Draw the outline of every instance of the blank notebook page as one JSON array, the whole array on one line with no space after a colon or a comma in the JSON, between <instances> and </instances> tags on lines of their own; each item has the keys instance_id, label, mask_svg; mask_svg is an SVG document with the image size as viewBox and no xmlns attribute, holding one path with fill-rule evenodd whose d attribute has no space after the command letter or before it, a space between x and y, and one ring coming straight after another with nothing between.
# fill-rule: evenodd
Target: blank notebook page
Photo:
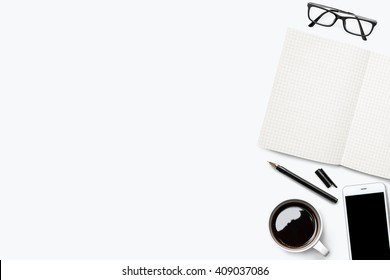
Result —
<instances>
[{"instance_id":1,"label":"blank notebook page","mask_svg":"<svg viewBox=\"0 0 390 280\"><path fill-rule=\"evenodd\" d=\"M340 164L357 103L369 56L369 52L355 47L289 29L287 33L279 64L260 137L260 146L265 148L313 160L334 164Z\"/></svg>"},{"instance_id":2,"label":"blank notebook page","mask_svg":"<svg viewBox=\"0 0 390 280\"><path fill-rule=\"evenodd\" d=\"M383 177L390 178L390 58L385 56L371 53L365 76L356 110L355 116L350 129L349 136L342 161L343 165L360 171Z\"/></svg>"}]
</instances>

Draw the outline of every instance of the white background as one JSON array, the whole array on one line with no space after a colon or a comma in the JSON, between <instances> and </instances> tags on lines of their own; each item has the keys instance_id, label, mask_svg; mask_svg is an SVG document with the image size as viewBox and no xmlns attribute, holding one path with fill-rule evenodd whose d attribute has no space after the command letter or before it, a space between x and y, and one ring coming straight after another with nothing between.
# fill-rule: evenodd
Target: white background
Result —
<instances>
[{"instance_id":1,"label":"white background","mask_svg":"<svg viewBox=\"0 0 390 280\"><path fill-rule=\"evenodd\" d=\"M310 280L314 278L320 280L325 280L332 279L337 272L338 279L352 279L356 280L377 279L382 279L388 272L388 261L330 261L326 262L310 261L297 261L241 260L227 260L223 261L219 260L205 260L195 261L183 260L155 261L151 260L135 261L122 261L118 260L112 261L103 261L99 260L91 261L86 260L48 261L33 260L25 261L21 260L15 261L2 261L2 279L11 280L19 280L23 279L36 280L65 280L72 279L79 280L91 279L95 280L118 279L140 279L145 280L154 279L220 279L267 279L271 280L290 279ZM176 269L179 265L184 275L178 276L136 276L122 275L123 269L127 272L127 266L132 269L137 270L137 268L158 269ZM235 277L231 275L219 275L214 272L218 270L218 267L258 267L267 268L269 272L267 276L240 275ZM198 276L190 275L185 275L187 269L205 269L207 274L203 276L198 272ZM226 273L224 268L220 269Z\"/></svg>"},{"instance_id":2,"label":"white background","mask_svg":"<svg viewBox=\"0 0 390 280\"><path fill-rule=\"evenodd\" d=\"M341 187L345 185L381 181L390 186L389 181L349 170L343 167L329 166L263 150L256 146L286 30L290 27L390 55L390 19L386 3L378 1L327 1L322 3L378 20L377 26L366 42L345 32L339 22L333 28L307 27L307 1L1 1L0 8L0 209L1 216L0 259L324 259L315 251L298 254L285 253L273 243L268 231L268 215L278 203L290 198L304 199L313 204L322 215L324 222L323 243L332 251L326 259L348 259L348 251L341 193ZM335 206L272 170L266 160L276 161L322 187L314 171L322 166L340 188L328 190L341 200Z\"/></svg>"}]
</instances>

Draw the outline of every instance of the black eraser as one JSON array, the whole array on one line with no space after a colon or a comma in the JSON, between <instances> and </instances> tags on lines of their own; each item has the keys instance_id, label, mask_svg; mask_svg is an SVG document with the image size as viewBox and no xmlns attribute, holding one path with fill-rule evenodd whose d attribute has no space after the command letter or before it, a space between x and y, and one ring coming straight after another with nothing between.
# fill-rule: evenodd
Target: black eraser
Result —
<instances>
[{"instance_id":1,"label":"black eraser","mask_svg":"<svg viewBox=\"0 0 390 280\"><path fill-rule=\"evenodd\" d=\"M317 175L326 186L326 187L330 188L329 187L333 186L337 188L337 187L334 183L325 172L324 170L320 168L321 169L316 170L315 172Z\"/></svg>"}]
</instances>

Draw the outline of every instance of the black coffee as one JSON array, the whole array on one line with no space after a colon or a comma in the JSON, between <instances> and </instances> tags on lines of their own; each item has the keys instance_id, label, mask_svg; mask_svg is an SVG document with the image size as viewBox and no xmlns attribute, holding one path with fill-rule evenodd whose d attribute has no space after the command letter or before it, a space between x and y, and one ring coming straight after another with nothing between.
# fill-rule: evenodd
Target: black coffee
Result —
<instances>
[{"instance_id":1,"label":"black coffee","mask_svg":"<svg viewBox=\"0 0 390 280\"><path fill-rule=\"evenodd\" d=\"M296 249L300 247L303 247L312 241L316 236L318 229L318 223L316 215L310 207L297 201L288 203L277 209L273 216L271 218L270 225L273 236L281 244L292 249Z\"/></svg>"}]
</instances>

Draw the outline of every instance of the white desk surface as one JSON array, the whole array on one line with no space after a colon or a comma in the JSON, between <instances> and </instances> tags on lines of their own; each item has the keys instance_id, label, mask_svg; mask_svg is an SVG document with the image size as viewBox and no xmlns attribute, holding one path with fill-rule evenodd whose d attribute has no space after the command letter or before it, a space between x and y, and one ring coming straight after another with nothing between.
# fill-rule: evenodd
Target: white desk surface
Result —
<instances>
[{"instance_id":1,"label":"white desk surface","mask_svg":"<svg viewBox=\"0 0 390 280\"><path fill-rule=\"evenodd\" d=\"M3 78L0 84L0 155L1 185L0 210L3 214L0 244L0 259L300 259L325 259L315 251L298 254L285 253L274 244L268 231L268 215L278 203L291 198L304 199L315 206L324 219L323 243L331 250L328 259L348 259L348 252L341 189L345 185L382 181L390 188L390 182L341 167L330 166L260 149L257 142L286 30L290 27L390 55L390 19L385 2L327 1L331 5L377 19L378 24L367 42L346 33L338 22L334 28L308 27L306 1L163 1L150 6L145 2L124 2L114 7L81 1L49 11L35 4L24 11L10 3L0 11L0 74ZM341 200L334 205L275 171L268 165L267 160L279 163L319 186L323 185L313 172L318 168L323 167L340 188L328 190Z\"/></svg>"}]
</instances>

